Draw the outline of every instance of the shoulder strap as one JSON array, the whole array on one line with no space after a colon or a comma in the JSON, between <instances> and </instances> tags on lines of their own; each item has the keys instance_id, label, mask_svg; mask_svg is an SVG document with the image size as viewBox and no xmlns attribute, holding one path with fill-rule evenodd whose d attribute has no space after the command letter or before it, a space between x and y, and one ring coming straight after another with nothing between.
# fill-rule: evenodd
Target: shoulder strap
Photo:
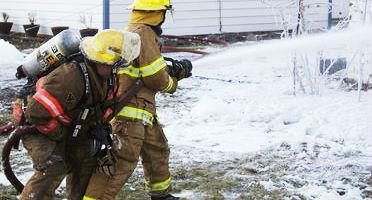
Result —
<instances>
[{"instance_id":1,"label":"shoulder strap","mask_svg":"<svg viewBox=\"0 0 372 200\"><path fill-rule=\"evenodd\" d=\"M80 62L72 61L75 62L77 64L82 76L83 76L84 86L84 92L82 97L79 102L79 105L85 103L90 94L91 88L90 83L89 76L88 72L87 67L84 62Z\"/></svg>"},{"instance_id":2,"label":"shoulder strap","mask_svg":"<svg viewBox=\"0 0 372 200\"><path fill-rule=\"evenodd\" d=\"M114 108L115 112L113 113L114 117L118 112L120 112L122 108L128 104L131 99L135 96L144 85L144 83L141 79L137 79L135 82L130 85L126 93L125 93L121 96L119 98L117 102L115 102Z\"/></svg>"},{"instance_id":3,"label":"shoulder strap","mask_svg":"<svg viewBox=\"0 0 372 200\"><path fill-rule=\"evenodd\" d=\"M89 108L86 104L86 102L90 94L91 89L88 71L86 66L84 62L81 62L73 61L78 67L83 77L84 85L84 91L83 95L78 104L79 105L80 105L81 110L77 119L75 123L74 130L72 135L73 137L77 137L82 127L82 125L84 121L87 117L89 113Z\"/></svg>"},{"instance_id":4,"label":"shoulder strap","mask_svg":"<svg viewBox=\"0 0 372 200\"><path fill-rule=\"evenodd\" d=\"M104 118L112 118L118 114L121 110L122 108L126 106L129 102L139 91L144 85L143 81L140 79L136 79L136 81L131 84L126 92L116 99L119 99L111 103L106 104L107 111L106 109L107 116Z\"/></svg>"}]
</instances>

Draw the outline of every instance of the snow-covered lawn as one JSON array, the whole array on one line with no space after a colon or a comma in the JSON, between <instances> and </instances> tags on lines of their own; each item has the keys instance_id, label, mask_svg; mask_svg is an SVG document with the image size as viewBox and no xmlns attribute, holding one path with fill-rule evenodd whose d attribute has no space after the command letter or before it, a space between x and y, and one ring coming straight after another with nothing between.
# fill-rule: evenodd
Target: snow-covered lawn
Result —
<instances>
[{"instance_id":1,"label":"snow-covered lawn","mask_svg":"<svg viewBox=\"0 0 372 200\"><path fill-rule=\"evenodd\" d=\"M372 29L359 27L350 31L306 37L293 41L266 41L262 43L238 45L194 62L194 77L181 81L177 94L159 96L159 116L164 125L170 143L175 145L172 152L188 152L193 149L191 159L198 159L201 163L219 159L227 163L239 157L243 160L254 155L264 155L251 163L254 168L266 172L261 175L268 188L284 188L310 199L362 199L362 189L369 189L359 183L371 176L372 164L372 91L362 92L360 102L357 91L345 91L338 80L330 80L322 76L318 82L319 93L315 95L304 94L299 91L294 97L291 70L292 55L294 51L306 54L313 63L313 68L318 68L316 57L318 52L350 58L354 56L359 49L364 49L370 60L372 39L370 40ZM282 181L291 178L300 181L301 185L289 184L283 185ZM275 181L264 177L271 171L282 178ZM370 73L371 61L364 66L365 73ZM287 165L288 169L274 169L277 164ZM214 152L229 152L229 156L222 156ZM355 64L351 63L347 70L351 71ZM260 161L268 166L259 166ZM183 154L176 153L175 159ZM237 156L231 156L232 151ZM371 190L371 181L368 188Z\"/></svg>"}]
</instances>

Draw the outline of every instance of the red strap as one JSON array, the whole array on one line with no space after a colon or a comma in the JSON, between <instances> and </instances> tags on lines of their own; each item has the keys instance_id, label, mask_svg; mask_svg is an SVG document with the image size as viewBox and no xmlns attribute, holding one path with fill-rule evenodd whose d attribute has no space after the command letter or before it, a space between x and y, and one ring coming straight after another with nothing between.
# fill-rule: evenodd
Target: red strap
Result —
<instances>
[{"instance_id":1,"label":"red strap","mask_svg":"<svg viewBox=\"0 0 372 200\"><path fill-rule=\"evenodd\" d=\"M61 123L67 125L72 121L70 117L64 114L62 107L58 100L53 97L50 93L40 87L36 89L37 91L33 97L33 98L45 107L49 112L53 118L57 117Z\"/></svg>"},{"instance_id":2,"label":"red strap","mask_svg":"<svg viewBox=\"0 0 372 200\"><path fill-rule=\"evenodd\" d=\"M108 108L105 113L103 117L104 120L107 120L109 117L113 112L114 111L110 108Z\"/></svg>"},{"instance_id":3,"label":"red strap","mask_svg":"<svg viewBox=\"0 0 372 200\"><path fill-rule=\"evenodd\" d=\"M45 77L42 77L38 79L36 83L36 89L41 88L42 87L44 83Z\"/></svg>"},{"instance_id":4,"label":"red strap","mask_svg":"<svg viewBox=\"0 0 372 200\"><path fill-rule=\"evenodd\" d=\"M24 113L22 109L19 105L15 104L12 105L13 111L12 115L14 119L18 122L20 122Z\"/></svg>"},{"instance_id":5,"label":"red strap","mask_svg":"<svg viewBox=\"0 0 372 200\"><path fill-rule=\"evenodd\" d=\"M114 85L113 89L110 91L108 96L106 100L109 101L107 100L112 100L114 97L115 93L116 93L118 88L117 85Z\"/></svg>"},{"instance_id":6,"label":"red strap","mask_svg":"<svg viewBox=\"0 0 372 200\"><path fill-rule=\"evenodd\" d=\"M45 125L41 125L37 126L37 129L41 132L45 134L47 134L53 131L58 125L58 121L54 118L52 119Z\"/></svg>"}]
</instances>

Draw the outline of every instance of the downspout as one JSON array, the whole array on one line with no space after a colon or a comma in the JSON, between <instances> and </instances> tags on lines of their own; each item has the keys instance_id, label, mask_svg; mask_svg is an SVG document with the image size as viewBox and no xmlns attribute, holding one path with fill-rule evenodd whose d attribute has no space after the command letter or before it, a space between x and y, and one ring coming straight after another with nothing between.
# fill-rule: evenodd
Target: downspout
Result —
<instances>
[{"instance_id":1,"label":"downspout","mask_svg":"<svg viewBox=\"0 0 372 200\"><path fill-rule=\"evenodd\" d=\"M328 29L329 31L332 27L332 18L333 4L332 0L329 0L328 5Z\"/></svg>"},{"instance_id":2,"label":"downspout","mask_svg":"<svg viewBox=\"0 0 372 200\"><path fill-rule=\"evenodd\" d=\"M222 32L222 2L223 1L219 0L219 30L221 34Z\"/></svg>"},{"instance_id":3,"label":"downspout","mask_svg":"<svg viewBox=\"0 0 372 200\"><path fill-rule=\"evenodd\" d=\"M110 0L103 0L103 29L109 29L110 27Z\"/></svg>"}]
</instances>

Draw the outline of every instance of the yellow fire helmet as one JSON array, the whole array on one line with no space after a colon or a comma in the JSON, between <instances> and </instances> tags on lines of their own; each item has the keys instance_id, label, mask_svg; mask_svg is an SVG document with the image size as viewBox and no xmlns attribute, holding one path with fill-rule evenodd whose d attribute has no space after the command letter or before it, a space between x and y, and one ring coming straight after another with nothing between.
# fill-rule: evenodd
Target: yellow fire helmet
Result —
<instances>
[{"instance_id":1,"label":"yellow fire helmet","mask_svg":"<svg viewBox=\"0 0 372 200\"><path fill-rule=\"evenodd\" d=\"M122 64L128 64L132 61L137 58L140 52L140 45L141 47L140 37L138 34L130 32L111 29L107 29L99 32L93 37L86 37L82 42L80 47L81 51L86 58L93 62L108 65L113 65L120 61L126 60Z\"/></svg>"},{"instance_id":2,"label":"yellow fire helmet","mask_svg":"<svg viewBox=\"0 0 372 200\"><path fill-rule=\"evenodd\" d=\"M170 4L170 0L134 0L134 1L130 7L129 8L133 10L142 10L149 11L166 10L170 10L172 9L172 5Z\"/></svg>"}]
</instances>

